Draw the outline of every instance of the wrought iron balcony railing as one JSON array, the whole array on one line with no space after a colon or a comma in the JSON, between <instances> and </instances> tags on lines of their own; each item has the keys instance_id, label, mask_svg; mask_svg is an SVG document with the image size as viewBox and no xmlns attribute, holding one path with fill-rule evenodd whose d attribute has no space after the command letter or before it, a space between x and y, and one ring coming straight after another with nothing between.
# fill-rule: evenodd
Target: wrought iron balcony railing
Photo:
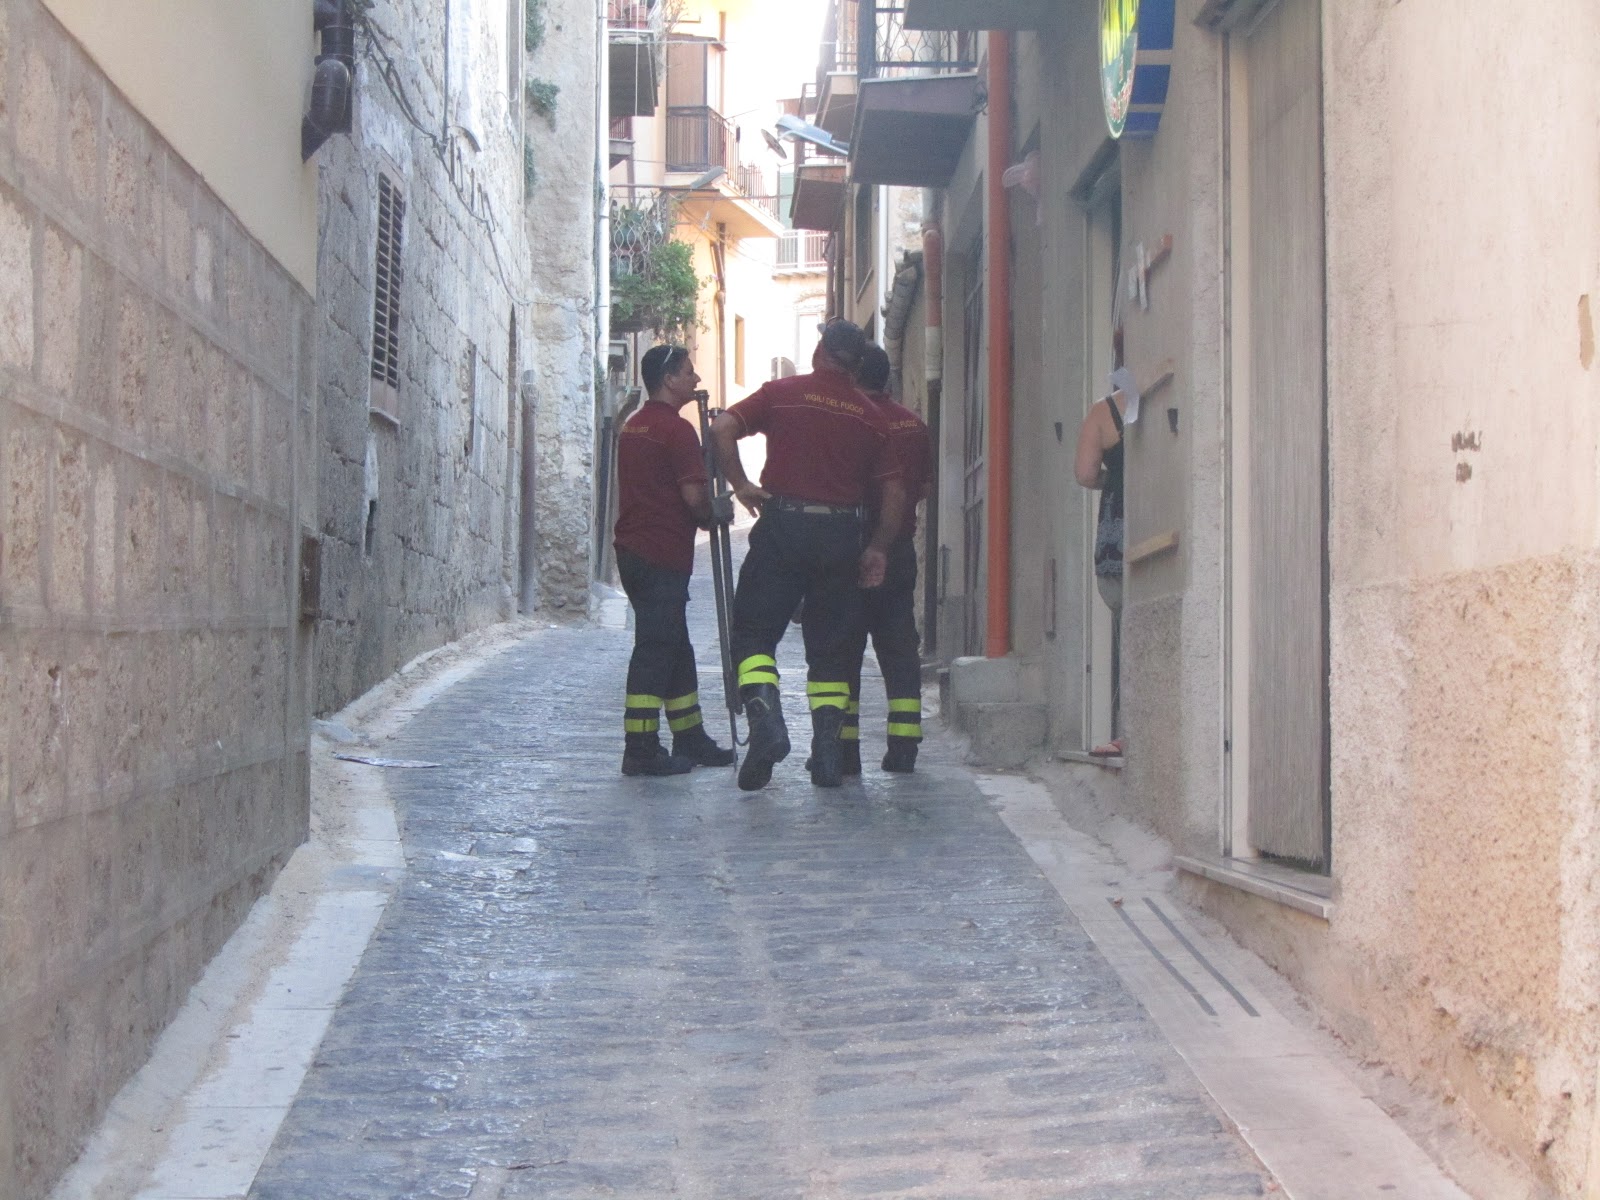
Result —
<instances>
[{"instance_id":1,"label":"wrought iron balcony railing","mask_svg":"<svg viewBox=\"0 0 1600 1200\"><path fill-rule=\"evenodd\" d=\"M972 31L912 30L905 27L904 0L834 0L826 19L819 59L817 90L822 92L829 74L854 73L862 79L971 71L977 67L977 34Z\"/></svg>"},{"instance_id":2,"label":"wrought iron balcony railing","mask_svg":"<svg viewBox=\"0 0 1600 1200\"><path fill-rule=\"evenodd\" d=\"M758 207L776 220L777 216L775 196L768 192L764 174L759 167L749 164L741 164L733 174L735 186L744 199Z\"/></svg>"},{"instance_id":3,"label":"wrought iron balcony railing","mask_svg":"<svg viewBox=\"0 0 1600 1200\"><path fill-rule=\"evenodd\" d=\"M977 35L970 31L917 30L906 28L904 5L890 0L886 3L864 2L857 5L858 75L863 79L899 77L975 70L977 63Z\"/></svg>"}]
</instances>

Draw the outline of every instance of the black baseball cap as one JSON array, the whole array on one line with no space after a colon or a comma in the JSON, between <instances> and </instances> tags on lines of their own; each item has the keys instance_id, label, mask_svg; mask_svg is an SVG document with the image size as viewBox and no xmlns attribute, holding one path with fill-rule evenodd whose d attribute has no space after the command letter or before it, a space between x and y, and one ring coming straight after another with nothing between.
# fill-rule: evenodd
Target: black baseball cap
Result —
<instances>
[{"instance_id":1,"label":"black baseball cap","mask_svg":"<svg viewBox=\"0 0 1600 1200\"><path fill-rule=\"evenodd\" d=\"M857 324L841 318L836 318L819 326L822 347L836 362L852 371L859 365L869 342L864 332Z\"/></svg>"}]
</instances>

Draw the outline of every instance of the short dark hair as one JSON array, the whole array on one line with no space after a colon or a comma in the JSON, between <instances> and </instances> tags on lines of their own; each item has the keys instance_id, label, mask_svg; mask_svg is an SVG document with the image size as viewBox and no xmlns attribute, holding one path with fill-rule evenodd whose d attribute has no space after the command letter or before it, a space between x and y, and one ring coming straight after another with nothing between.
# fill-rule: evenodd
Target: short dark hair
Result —
<instances>
[{"instance_id":1,"label":"short dark hair","mask_svg":"<svg viewBox=\"0 0 1600 1200\"><path fill-rule=\"evenodd\" d=\"M662 344L651 347L641 358L641 379L647 393L652 393L660 387L666 375L679 368L688 357L688 351L681 346Z\"/></svg>"},{"instance_id":2,"label":"short dark hair","mask_svg":"<svg viewBox=\"0 0 1600 1200\"><path fill-rule=\"evenodd\" d=\"M875 393L888 392L892 371L890 359L886 351L878 344L868 344L864 350L862 360L856 372L857 381L863 390Z\"/></svg>"},{"instance_id":3,"label":"short dark hair","mask_svg":"<svg viewBox=\"0 0 1600 1200\"><path fill-rule=\"evenodd\" d=\"M843 319L834 319L823 327L821 342L823 350L841 366L853 372L858 367L868 343L865 333L858 325Z\"/></svg>"}]
</instances>

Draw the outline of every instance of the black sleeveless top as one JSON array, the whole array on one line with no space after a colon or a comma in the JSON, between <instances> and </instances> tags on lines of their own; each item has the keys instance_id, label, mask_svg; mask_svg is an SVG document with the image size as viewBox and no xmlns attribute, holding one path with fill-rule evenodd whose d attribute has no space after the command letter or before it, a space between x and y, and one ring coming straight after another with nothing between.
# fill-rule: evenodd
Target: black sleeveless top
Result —
<instances>
[{"instance_id":1,"label":"black sleeveless top","mask_svg":"<svg viewBox=\"0 0 1600 1200\"><path fill-rule=\"evenodd\" d=\"M1107 404L1119 436L1116 444L1104 452L1102 460L1105 472L1101 495L1096 532L1094 562L1096 576L1120 577L1123 571L1124 517L1124 423L1114 398L1107 397Z\"/></svg>"}]
</instances>

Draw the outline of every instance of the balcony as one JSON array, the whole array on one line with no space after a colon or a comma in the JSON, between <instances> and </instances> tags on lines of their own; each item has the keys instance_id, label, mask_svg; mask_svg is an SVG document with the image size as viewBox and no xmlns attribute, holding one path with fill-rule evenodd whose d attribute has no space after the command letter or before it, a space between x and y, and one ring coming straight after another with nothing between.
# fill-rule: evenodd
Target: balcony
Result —
<instances>
[{"instance_id":1,"label":"balcony","mask_svg":"<svg viewBox=\"0 0 1600 1200\"><path fill-rule=\"evenodd\" d=\"M698 174L717 167L729 170L738 164L736 137L732 125L716 110L704 105L668 108L666 127L666 171L671 172L690 172Z\"/></svg>"},{"instance_id":2,"label":"balcony","mask_svg":"<svg viewBox=\"0 0 1600 1200\"><path fill-rule=\"evenodd\" d=\"M609 115L612 119L633 116L653 116L657 109L661 78L659 58L660 11L656 0L607 0L610 69Z\"/></svg>"},{"instance_id":3,"label":"balcony","mask_svg":"<svg viewBox=\"0 0 1600 1200\"><path fill-rule=\"evenodd\" d=\"M1006 30L1015 31L1038 30L1046 27L1051 6L1048 0L904 0L906 28L917 30Z\"/></svg>"},{"instance_id":4,"label":"balcony","mask_svg":"<svg viewBox=\"0 0 1600 1200\"><path fill-rule=\"evenodd\" d=\"M977 34L970 31L919 30L907 26L905 9L893 4L862 3L859 10L860 82L851 137L851 179L856 183L934 188L947 186L960 158L983 99L976 70Z\"/></svg>"},{"instance_id":5,"label":"balcony","mask_svg":"<svg viewBox=\"0 0 1600 1200\"><path fill-rule=\"evenodd\" d=\"M815 123L841 141L847 140L854 120L859 66L857 50L858 16L858 0L834 0L827 13L815 87L817 98Z\"/></svg>"},{"instance_id":6,"label":"balcony","mask_svg":"<svg viewBox=\"0 0 1600 1200\"><path fill-rule=\"evenodd\" d=\"M828 269L827 250L829 235L824 232L795 229L784 232L779 242L777 254L776 271L781 274L823 273Z\"/></svg>"},{"instance_id":7,"label":"balcony","mask_svg":"<svg viewBox=\"0 0 1600 1200\"><path fill-rule=\"evenodd\" d=\"M790 220L796 228L830 234L841 227L847 188L847 166L842 162L835 160L810 163L802 161L796 163L794 192L791 204Z\"/></svg>"},{"instance_id":8,"label":"balcony","mask_svg":"<svg viewBox=\"0 0 1600 1200\"><path fill-rule=\"evenodd\" d=\"M706 228L712 222L724 225L731 236L745 238L778 236L783 228L776 215L773 198L758 167L740 161L736 131L724 116L706 105L668 108L666 126L666 169L669 174L703 175L720 167L722 175L701 188L681 191L683 216Z\"/></svg>"}]
</instances>

